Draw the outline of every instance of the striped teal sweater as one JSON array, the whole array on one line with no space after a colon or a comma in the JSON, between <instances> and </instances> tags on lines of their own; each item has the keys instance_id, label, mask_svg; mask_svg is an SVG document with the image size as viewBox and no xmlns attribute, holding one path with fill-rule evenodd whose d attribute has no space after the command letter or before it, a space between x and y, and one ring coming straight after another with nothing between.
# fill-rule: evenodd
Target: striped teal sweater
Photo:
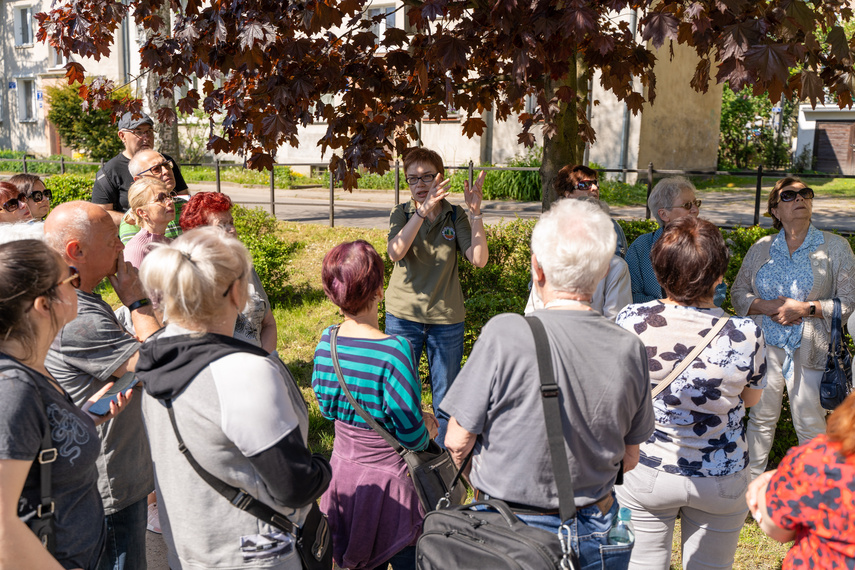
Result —
<instances>
[{"instance_id":1,"label":"striped teal sweater","mask_svg":"<svg viewBox=\"0 0 855 570\"><path fill-rule=\"evenodd\" d=\"M426 448L429 438L421 413L421 388L418 376L414 369L412 351L409 342L402 337L394 336L380 340L339 337L337 346L340 365L348 387L357 402L407 449L420 450ZM370 429L363 419L356 414L340 387L332 363L329 344L329 327L324 332L315 352L312 383L322 415L328 419L341 421L354 426Z\"/></svg>"}]
</instances>

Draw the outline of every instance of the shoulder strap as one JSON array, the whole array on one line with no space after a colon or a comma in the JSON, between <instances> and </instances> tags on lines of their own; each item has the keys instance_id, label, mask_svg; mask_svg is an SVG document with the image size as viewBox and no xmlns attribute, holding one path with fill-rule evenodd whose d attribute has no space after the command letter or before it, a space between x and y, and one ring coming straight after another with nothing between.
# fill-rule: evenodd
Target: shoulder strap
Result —
<instances>
[{"instance_id":1,"label":"shoulder strap","mask_svg":"<svg viewBox=\"0 0 855 570\"><path fill-rule=\"evenodd\" d=\"M562 523L576 516L574 493L567 455L565 450L559 402L559 387L555 381L549 341L544 327L539 318L532 316L524 317L531 329L534 339L538 363L543 408L550 454L559 498L559 513Z\"/></svg>"},{"instance_id":2,"label":"shoulder strap","mask_svg":"<svg viewBox=\"0 0 855 570\"><path fill-rule=\"evenodd\" d=\"M296 535L298 529L287 517L261 502L244 490L227 484L204 469L195 459L184 443L182 439L176 423L171 399L164 400L177 441L179 450L185 457L196 472L205 482L225 498L234 506L277 528Z\"/></svg>"},{"instance_id":3,"label":"shoulder strap","mask_svg":"<svg viewBox=\"0 0 855 570\"><path fill-rule=\"evenodd\" d=\"M842 342L842 312L840 298L833 298L833 309L831 331L831 350L836 351Z\"/></svg>"},{"instance_id":4,"label":"shoulder strap","mask_svg":"<svg viewBox=\"0 0 855 570\"><path fill-rule=\"evenodd\" d=\"M340 367L337 352L337 335L339 326L337 325L330 328L329 341L331 357L335 371L339 384L347 399L357 414L400 455L404 454L408 451L386 430L358 404L347 386Z\"/></svg>"},{"instance_id":5,"label":"shoulder strap","mask_svg":"<svg viewBox=\"0 0 855 570\"><path fill-rule=\"evenodd\" d=\"M674 381L697 357L711 342L715 336L719 333L730 319L730 315L723 315L718 321L701 341L680 363L672 372L650 392L653 399Z\"/></svg>"}]
</instances>

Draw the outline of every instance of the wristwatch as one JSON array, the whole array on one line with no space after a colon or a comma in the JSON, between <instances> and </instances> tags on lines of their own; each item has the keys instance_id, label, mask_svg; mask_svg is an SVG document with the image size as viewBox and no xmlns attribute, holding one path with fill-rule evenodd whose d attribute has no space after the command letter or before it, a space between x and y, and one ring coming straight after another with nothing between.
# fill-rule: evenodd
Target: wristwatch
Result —
<instances>
[{"instance_id":1,"label":"wristwatch","mask_svg":"<svg viewBox=\"0 0 855 570\"><path fill-rule=\"evenodd\" d=\"M816 307L814 303L813 302L809 302L810 307L809 310L809 316L813 317L816 313Z\"/></svg>"}]
</instances>

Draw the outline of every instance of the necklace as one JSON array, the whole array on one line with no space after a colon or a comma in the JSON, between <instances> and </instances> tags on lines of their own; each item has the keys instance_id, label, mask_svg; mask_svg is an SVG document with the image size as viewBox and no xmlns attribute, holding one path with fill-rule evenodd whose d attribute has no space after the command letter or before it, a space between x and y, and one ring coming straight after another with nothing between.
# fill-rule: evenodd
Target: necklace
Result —
<instances>
[{"instance_id":1,"label":"necklace","mask_svg":"<svg viewBox=\"0 0 855 570\"><path fill-rule=\"evenodd\" d=\"M577 307L581 310L593 310L590 301L581 301L572 299L560 298L559 299L555 299L545 304L544 308L549 309L553 307L566 306L570 306Z\"/></svg>"}]
</instances>

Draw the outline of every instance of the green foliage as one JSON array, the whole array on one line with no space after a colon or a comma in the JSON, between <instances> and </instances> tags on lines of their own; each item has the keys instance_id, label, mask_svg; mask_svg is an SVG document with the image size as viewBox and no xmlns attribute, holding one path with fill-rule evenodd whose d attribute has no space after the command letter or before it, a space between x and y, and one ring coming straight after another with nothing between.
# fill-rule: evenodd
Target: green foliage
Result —
<instances>
[{"instance_id":1,"label":"green foliage","mask_svg":"<svg viewBox=\"0 0 855 570\"><path fill-rule=\"evenodd\" d=\"M647 188L646 183L640 181L635 184L630 184L616 180L606 178L601 173L600 178L600 198L608 204L613 206L636 205L642 205L646 204L647 196Z\"/></svg>"},{"instance_id":2,"label":"green foliage","mask_svg":"<svg viewBox=\"0 0 855 570\"><path fill-rule=\"evenodd\" d=\"M725 85L723 92L718 165L719 169L743 169L762 164L768 168L782 168L789 164L790 152L786 137L778 134L770 128L766 122L772 116L772 104L767 93L756 97L748 87L737 93ZM796 104L783 98L781 122L786 127L792 124L797 111ZM763 123L759 126L755 125L758 116ZM747 123L752 123L752 128L747 128Z\"/></svg>"},{"instance_id":3,"label":"green foliage","mask_svg":"<svg viewBox=\"0 0 855 570\"><path fill-rule=\"evenodd\" d=\"M117 127L113 124L110 110L94 109L83 111L82 107L83 101L78 92L78 84L67 84L46 87L46 95L50 106L47 116L48 120L56 127L65 145L89 156L94 160L108 160L123 150L124 146L117 135ZM128 89L121 89L113 93L113 99L120 100L129 98Z\"/></svg>"},{"instance_id":4,"label":"green foliage","mask_svg":"<svg viewBox=\"0 0 855 570\"><path fill-rule=\"evenodd\" d=\"M287 276L286 263L297 244L286 242L277 235L278 223L274 217L262 209L258 208L251 209L235 204L232 209L236 229L239 237L249 250L253 260L254 267L271 302L275 303L282 299L285 294L285 283Z\"/></svg>"},{"instance_id":5,"label":"green foliage","mask_svg":"<svg viewBox=\"0 0 855 570\"><path fill-rule=\"evenodd\" d=\"M9 172L23 172L23 164L20 159L22 159L26 153L22 151L18 151L3 149L0 152L0 171ZM8 160L10 159L16 159L14 160Z\"/></svg>"},{"instance_id":6,"label":"green foliage","mask_svg":"<svg viewBox=\"0 0 855 570\"><path fill-rule=\"evenodd\" d=\"M221 181L239 184L269 185L270 172L268 170L260 171L247 169L242 166L233 165L231 166L221 165L220 172ZM208 166L182 166L181 171L184 178L188 183L193 182L216 181L216 169ZM293 174L288 166L275 166L274 171L274 188L290 188L293 182Z\"/></svg>"},{"instance_id":7,"label":"green foliage","mask_svg":"<svg viewBox=\"0 0 855 570\"><path fill-rule=\"evenodd\" d=\"M51 176L43 179L46 188L52 192L51 207L67 202L75 200L82 200L89 201L91 198L91 194L94 181L92 177L79 174L72 174L68 174Z\"/></svg>"},{"instance_id":8,"label":"green foliage","mask_svg":"<svg viewBox=\"0 0 855 570\"><path fill-rule=\"evenodd\" d=\"M209 138L209 116L203 109L195 109L192 114L179 113L179 133L180 161L183 163L194 163L201 162L207 153L207 145Z\"/></svg>"},{"instance_id":9,"label":"green foliage","mask_svg":"<svg viewBox=\"0 0 855 570\"><path fill-rule=\"evenodd\" d=\"M638 220L626 220L618 219L617 222L623 230L628 242L630 244L642 234L653 232L659 227L657 222L653 219L649 220L644 219Z\"/></svg>"}]
</instances>

